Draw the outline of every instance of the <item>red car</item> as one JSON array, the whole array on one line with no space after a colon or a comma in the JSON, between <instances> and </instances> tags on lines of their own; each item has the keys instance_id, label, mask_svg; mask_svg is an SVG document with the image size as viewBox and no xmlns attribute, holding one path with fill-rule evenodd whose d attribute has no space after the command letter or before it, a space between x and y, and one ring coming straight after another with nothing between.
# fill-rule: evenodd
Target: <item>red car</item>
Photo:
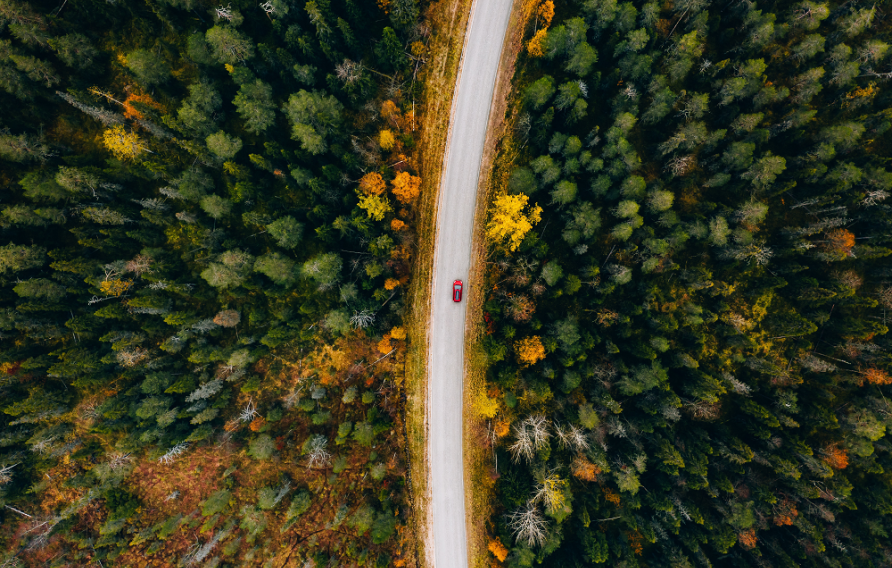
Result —
<instances>
[{"instance_id":1,"label":"red car","mask_svg":"<svg viewBox=\"0 0 892 568\"><path fill-rule=\"evenodd\" d=\"M452 294L454 302L460 302L462 298L462 294L463 284L461 280L455 280L453 283Z\"/></svg>"}]
</instances>

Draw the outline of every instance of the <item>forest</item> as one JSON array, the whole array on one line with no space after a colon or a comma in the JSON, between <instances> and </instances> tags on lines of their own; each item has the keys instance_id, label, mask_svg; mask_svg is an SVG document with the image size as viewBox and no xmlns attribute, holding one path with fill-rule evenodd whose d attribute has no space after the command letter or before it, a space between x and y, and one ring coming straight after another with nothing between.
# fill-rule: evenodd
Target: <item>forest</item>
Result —
<instances>
[{"instance_id":1,"label":"forest","mask_svg":"<svg viewBox=\"0 0 892 568\"><path fill-rule=\"evenodd\" d=\"M892 374L886 310L892 310L892 169L891 13L888 2L836 1L583 0L562 2L543 0L534 8L517 66L509 124L492 177L494 195L485 230L489 241L481 341L487 357L487 391L472 405L488 422L495 496L488 547L492 565L581 567L599 564L616 567L773 566L892 566Z\"/></svg>"},{"instance_id":2,"label":"forest","mask_svg":"<svg viewBox=\"0 0 892 568\"><path fill-rule=\"evenodd\" d=\"M0 414L0 567L74 566L415 566L403 425L402 359L407 337L401 320L416 238L412 228L421 181L416 168L417 102L431 31L416 0L286 0L211 2L204 0L62 0L0 0Z\"/></svg>"}]
</instances>

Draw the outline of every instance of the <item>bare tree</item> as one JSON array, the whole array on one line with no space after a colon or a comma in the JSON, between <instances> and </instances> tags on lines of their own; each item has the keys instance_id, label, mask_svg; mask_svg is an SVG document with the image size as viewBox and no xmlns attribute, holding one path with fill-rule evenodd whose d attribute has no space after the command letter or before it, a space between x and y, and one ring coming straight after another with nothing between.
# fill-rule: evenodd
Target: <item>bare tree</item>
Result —
<instances>
[{"instance_id":1,"label":"bare tree","mask_svg":"<svg viewBox=\"0 0 892 568\"><path fill-rule=\"evenodd\" d=\"M185 452L188 447L188 442L181 442L173 447L166 453L159 458L159 462L168 465L172 464L176 459L178 457Z\"/></svg>"},{"instance_id":2,"label":"bare tree","mask_svg":"<svg viewBox=\"0 0 892 568\"><path fill-rule=\"evenodd\" d=\"M110 469L115 470L120 468L128 464L132 461L131 453L123 453L117 452L109 455L109 461L108 465Z\"/></svg>"},{"instance_id":3,"label":"bare tree","mask_svg":"<svg viewBox=\"0 0 892 568\"><path fill-rule=\"evenodd\" d=\"M527 460L531 460L535 452L544 447L547 443L550 433L548 430L548 421L542 414L528 417L518 425L513 426L516 440L509 448L515 462L523 458Z\"/></svg>"},{"instance_id":4,"label":"bare tree","mask_svg":"<svg viewBox=\"0 0 892 568\"><path fill-rule=\"evenodd\" d=\"M355 311L353 316L350 319L351 324L358 328L363 329L372 325L375 320L375 313L365 310L360 311Z\"/></svg>"},{"instance_id":5,"label":"bare tree","mask_svg":"<svg viewBox=\"0 0 892 568\"><path fill-rule=\"evenodd\" d=\"M252 399L247 404L241 411L238 419L244 422L249 422L253 420L257 415L256 408Z\"/></svg>"},{"instance_id":6,"label":"bare tree","mask_svg":"<svg viewBox=\"0 0 892 568\"><path fill-rule=\"evenodd\" d=\"M534 503L530 502L508 516L508 525L515 537L516 541L524 543L529 547L538 546L545 542L547 535L546 529L547 525L538 508Z\"/></svg>"},{"instance_id":7,"label":"bare tree","mask_svg":"<svg viewBox=\"0 0 892 568\"><path fill-rule=\"evenodd\" d=\"M215 8L215 15L217 18L224 19L228 21L232 21L233 17L231 8L231 4L225 7L221 6Z\"/></svg>"},{"instance_id":8,"label":"bare tree","mask_svg":"<svg viewBox=\"0 0 892 568\"><path fill-rule=\"evenodd\" d=\"M323 435L314 435L309 441L307 448L307 468L315 467L326 466L330 463L332 455L327 450L328 439Z\"/></svg>"},{"instance_id":9,"label":"bare tree","mask_svg":"<svg viewBox=\"0 0 892 568\"><path fill-rule=\"evenodd\" d=\"M360 79L362 75L362 64L353 61L347 58L345 58L335 69L337 78L347 85L351 85Z\"/></svg>"},{"instance_id":10,"label":"bare tree","mask_svg":"<svg viewBox=\"0 0 892 568\"><path fill-rule=\"evenodd\" d=\"M4 485L12 480L12 469L20 464L17 463L10 466L5 466L0 469L0 486Z\"/></svg>"},{"instance_id":11,"label":"bare tree","mask_svg":"<svg viewBox=\"0 0 892 568\"><path fill-rule=\"evenodd\" d=\"M862 205L866 207L873 206L884 200L889 197L889 193L883 190L869 190L864 198L861 202Z\"/></svg>"}]
</instances>

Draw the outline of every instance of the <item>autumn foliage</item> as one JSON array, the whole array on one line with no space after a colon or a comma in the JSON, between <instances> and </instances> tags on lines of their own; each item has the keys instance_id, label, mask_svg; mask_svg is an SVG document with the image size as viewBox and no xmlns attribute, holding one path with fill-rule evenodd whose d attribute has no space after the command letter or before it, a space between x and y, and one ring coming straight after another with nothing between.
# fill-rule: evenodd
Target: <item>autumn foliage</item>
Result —
<instances>
[{"instance_id":1,"label":"autumn foliage","mask_svg":"<svg viewBox=\"0 0 892 568\"><path fill-rule=\"evenodd\" d=\"M131 288L133 284L133 281L128 279L113 279L104 281L99 285L100 290L108 296L119 296L123 294Z\"/></svg>"},{"instance_id":2,"label":"autumn foliage","mask_svg":"<svg viewBox=\"0 0 892 568\"><path fill-rule=\"evenodd\" d=\"M600 467L592 463L582 455L577 455L572 464L572 475L577 478L584 481L597 481L597 475L602 471Z\"/></svg>"},{"instance_id":3,"label":"autumn foliage","mask_svg":"<svg viewBox=\"0 0 892 568\"><path fill-rule=\"evenodd\" d=\"M127 132L123 126L119 125L115 125L105 131L103 135L103 142L106 148L112 152L118 159L132 159L143 153L146 149L142 143L138 135L132 132Z\"/></svg>"},{"instance_id":4,"label":"autumn foliage","mask_svg":"<svg viewBox=\"0 0 892 568\"><path fill-rule=\"evenodd\" d=\"M359 187L362 193L366 195L380 195L384 193L386 189L386 184L382 176L376 172L371 172L364 175L360 180Z\"/></svg>"},{"instance_id":5,"label":"autumn foliage","mask_svg":"<svg viewBox=\"0 0 892 568\"><path fill-rule=\"evenodd\" d=\"M498 537L494 539L490 540L488 545L488 549L500 562L504 561L508 554L508 549L503 545Z\"/></svg>"},{"instance_id":6,"label":"autumn foliage","mask_svg":"<svg viewBox=\"0 0 892 568\"><path fill-rule=\"evenodd\" d=\"M531 336L517 341L514 346L519 361L525 366L532 365L545 358L545 349L539 336Z\"/></svg>"},{"instance_id":7,"label":"autumn foliage","mask_svg":"<svg viewBox=\"0 0 892 568\"><path fill-rule=\"evenodd\" d=\"M546 28L550 25L555 13L554 3L550 0L543 1L537 10L538 22L542 27Z\"/></svg>"},{"instance_id":8,"label":"autumn foliage","mask_svg":"<svg viewBox=\"0 0 892 568\"><path fill-rule=\"evenodd\" d=\"M129 119L140 120L144 118L143 113L133 106L133 103L139 103L160 110L162 109L161 105L154 101L150 95L143 95L132 93L127 96L123 103L124 111L124 116Z\"/></svg>"},{"instance_id":9,"label":"autumn foliage","mask_svg":"<svg viewBox=\"0 0 892 568\"><path fill-rule=\"evenodd\" d=\"M773 521L776 526L787 526L792 525L799 513L792 502L784 498L778 505L774 516Z\"/></svg>"},{"instance_id":10,"label":"autumn foliage","mask_svg":"<svg viewBox=\"0 0 892 568\"><path fill-rule=\"evenodd\" d=\"M392 182L392 191L395 197L402 203L409 203L419 195L422 178L417 176L413 176L406 172L399 172Z\"/></svg>"},{"instance_id":11,"label":"autumn foliage","mask_svg":"<svg viewBox=\"0 0 892 568\"><path fill-rule=\"evenodd\" d=\"M534 224L541 220L542 208L537 205L528 206L529 196L522 194L513 195L503 194L494 200L490 221L486 228L486 234L489 240L497 244L505 243L509 251L513 251L518 248L526 235L532 228Z\"/></svg>"},{"instance_id":12,"label":"autumn foliage","mask_svg":"<svg viewBox=\"0 0 892 568\"><path fill-rule=\"evenodd\" d=\"M545 39L547 35L547 29L539 29L527 45L527 51L530 56L536 58L544 56L543 45Z\"/></svg>"},{"instance_id":13,"label":"autumn foliage","mask_svg":"<svg viewBox=\"0 0 892 568\"><path fill-rule=\"evenodd\" d=\"M753 529L748 529L750 530L742 531L738 536L738 540L742 547L746 549L751 549L756 546L757 540L756 531Z\"/></svg>"},{"instance_id":14,"label":"autumn foliage","mask_svg":"<svg viewBox=\"0 0 892 568\"><path fill-rule=\"evenodd\" d=\"M876 385L887 385L892 384L892 377L886 372L880 369L870 368L863 372L864 377L868 383Z\"/></svg>"},{"instance_id":15,"label":"autumn foliage","mask_svg":"<svg viewBox=\"0 0 892 568\"><path fill-rule=\"evenodd\" d=\"M845 229L834 229L826 234L826 239L825 243L827 248L833 252L839 253L850 256L855 244L855 236L852 232Z\"/></svg>"},{"instance_id":16,"label":"autumn foliage","mask_svg":"<svg viewBox=\"0 0 892 568\"><path fill-rule=\"evenodd\" d=\"M847 451L834 445L830 445L823 449L822 454L822 460L833 469L840 470L845 469L849 463Z\"/></svg>"},{"instance_id":17,"label":"autumn foliage","mask_svg":"<svg viewBox=\"0 0 892 568\"><path fill-rule=\"evenodd\" d=\"M384 150L391 150L395 143L395 138L391 130L387 129L382 129L379 134L379 143L380 147Z\"/></svg>"}]
</instances>

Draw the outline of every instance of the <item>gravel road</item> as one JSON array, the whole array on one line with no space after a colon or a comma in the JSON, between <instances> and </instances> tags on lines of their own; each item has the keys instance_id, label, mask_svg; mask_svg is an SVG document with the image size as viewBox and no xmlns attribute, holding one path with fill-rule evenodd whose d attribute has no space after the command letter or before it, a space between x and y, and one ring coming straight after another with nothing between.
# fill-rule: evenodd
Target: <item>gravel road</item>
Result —
<instances>
[{"instance_id":1,"label":"gravel road","mask_svg":"<svg viewBox=\"0 0 892 568\"><path fill-rule=\"evenodd\" d=\"M487 126L503 42L507 29L513 0L474 0L451 116L451 130L447 143L444 174L439 194L436 243L433 274L429 364L429 435L430 481L432 505L434 568L467 568L468 562L463 475L462 429L463 351L465 329L466 301L456 304L451 299L452 280L460 279L465 282L465 299L473 282L468 282L472 248L472 236L480 170Z\"/></svg>"}]
</instances>

